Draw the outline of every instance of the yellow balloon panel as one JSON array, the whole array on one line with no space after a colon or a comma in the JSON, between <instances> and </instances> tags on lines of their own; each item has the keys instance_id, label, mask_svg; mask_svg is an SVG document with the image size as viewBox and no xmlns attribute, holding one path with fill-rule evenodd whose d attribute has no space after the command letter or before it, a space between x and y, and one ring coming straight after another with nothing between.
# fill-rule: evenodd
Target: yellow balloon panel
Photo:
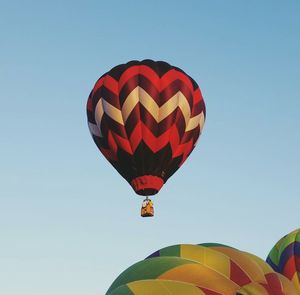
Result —
<instances>
[{"instance_id":1,"label":"yellow balloon panel","mask_svg":"<svg viewBox=\"0 0 300 295\"><path fill-rule=\"evenodd\" d=\"M245 252L239 251L233 248L225 247L212 247L215 249L225 254L243 270L253 282L254 281L266 282L263 270L261 268L257 262L249 255L245 255Z\"/></svg>"},{"instance_id":2,"label":"yellow balloon panel","mask_svg":"<svg viewBox=\"0 0 300 295\"><path fill-rule=\"evenodd\" d=\"M205 293L195 286L185 283L173 281L153 280L145 280L143 281L138 281L128 284L129 289L136 295L172 295L181 295L185 294L192 295L205 295Z\"/></svg>"},{"instance_id":3,"label":"yellow balloon panel","mask_svg":"<svg viewBox=\"0 0 300 295\"><path fill-rule=\"evenodd\" d=\"M239 293L237 294L246 295L270 295L265 288L261 285L257 283L252 283L250 284L245 286L237 292Z\"/></svg>"},{"instance_id":4,"label":"yellow balloon panel","mask_svg":"<svg viewBox=\"0 0 300 295\"><path fill-rule=\"evenodd\" d=\"M297 283L293 281L294 284L291 284L291 281L283 275L282 274L278 274L278 275L280 278L281 284L282 282L283 289L285 292L285 294L292 295L299 295L300 293L296 290L297 286L299 291L300 290L300 286L296 284L298 283L297 281Z\"/></svg>"},{"instance_id":5,"label":"yellow balloon panel","mask_svg":"<svg viewBox=\"0 0 300 295\"><path fill-rule=\"evenodd\" d=\"M252 254L247 252L243 252L244 255L249 257L252 261L254 261L258 264L260 268L263 272L265 274L271 273L274 272L272 268L263 260L255 255Z\"/></svg>"},{"instance_id":6,"label":"yellow balloon panel","mask_svg":"<svg viewBox=\"0 0 300 295\"><path fill-rule=\"evenodd\" d=\"M201 246L200 245L194 246L196 245L181 245L181 257L192 260L207 266L216 271L220 273L228 278L230 277L230 260L228 256L222 253L210 248Z\"/></svg>"},{"instance_id":7,"label":"yellow balloon panel","mask_svg":"<svg viewBox=\"0 0 300 295\"><path fill-rule=\"evenodd\" d=\"M158 279L169 280L181 281L191 283L191 284L210 289L216 292L219 292L225 295L230 295L235 294L235 291L240 288L238 285L221 274L207 267L200 264L192 264L186 265L179 266L168 271L161 275Z\"/></svg>"}]
</instances>

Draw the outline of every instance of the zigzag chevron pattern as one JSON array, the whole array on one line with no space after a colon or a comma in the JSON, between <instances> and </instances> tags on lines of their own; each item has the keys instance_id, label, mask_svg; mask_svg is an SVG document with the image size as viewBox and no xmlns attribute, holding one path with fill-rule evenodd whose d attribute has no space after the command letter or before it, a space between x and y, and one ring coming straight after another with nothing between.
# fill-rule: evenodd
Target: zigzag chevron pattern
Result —
<instances>
[{"instance_id":1,"label":"zigzag chevron pattern","mask_svg":"<svg viewBox=\"0 0 300 295\"><path fill-rule=\"evenodd\" d=\"M87 106L88 125L94 141L103 154L126 180L131 184L138 194L155 194L172 174L182 165L194 148L205 122L205 106L201 92L196 82L181 70L164 62L156 62L149 60L139 61L133 61L116 67L101 77L96 83L88 99ZM132 181L140 177L144 177L142 181ZM153 176L158 178L150 178L146 176Z\"/></svg>"}]
</instances>

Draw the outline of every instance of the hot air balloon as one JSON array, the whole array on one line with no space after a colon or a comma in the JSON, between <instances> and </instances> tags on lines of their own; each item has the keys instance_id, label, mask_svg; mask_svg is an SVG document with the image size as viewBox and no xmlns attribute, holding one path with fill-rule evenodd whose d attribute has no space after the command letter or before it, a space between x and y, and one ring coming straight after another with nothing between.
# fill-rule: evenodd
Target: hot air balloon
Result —
<instances>
[{"instance_id":1,"label":"hot air balloon","mask_svg":"<svg viewBox=\"0 0 300 295\"><path fill-rule=\"evenodd\" d=\"M164 248L153 253L144 260L137 263L125 270L112 284L105 295L148 295L153 294L168 295L172 294L177 295L182 294L211 295L297 295L298 293L292 283L285 277L273 271L271 267L261 259L251 254L220 244L202 244L198 245L182 244Z\"/></svg>"},{"instance_id":2,"label":"hot air balloon","mask_svg":"<svg viewBox=\"0 0 300 295\"><path fill-rule=\"evenodd\" d=\"M300 294L300 229L297 229L280 239L273 248L269 254L267 258L267 263L276 271L282 274L294 283Z\"/></svg>"},{"instance_id":3,"label":"hot air balloon","mask_svg":"<svg viewBox=\"0 0 300 295\"><path fill-rule=\"evenodd\" d=\"M115 67L99 78L89 96L87 103L87 113L89 129L95 143L104 156L130 185L138 195L146 196L141 212L143 216L153 216L153 202L147 197L157 193L166 182L179 168L183 164L194 148L203 128L206 114L204 101L199 87L193 79L180 69L162 61L142 60L144 61L132 61Z\"/></svg>"}]
</instances>

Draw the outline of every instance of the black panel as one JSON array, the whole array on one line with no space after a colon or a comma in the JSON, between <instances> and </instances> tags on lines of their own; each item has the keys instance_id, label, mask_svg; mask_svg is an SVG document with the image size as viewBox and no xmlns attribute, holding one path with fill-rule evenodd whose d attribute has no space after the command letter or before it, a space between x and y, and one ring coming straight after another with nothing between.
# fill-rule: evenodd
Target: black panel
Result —
<instances>
[{"instance_id":1,"label":"black panel","mask_svg":"<svg viewBox=\"0 0 300 295\"><path fill-rule=\"evenodd\" d=\"M120 174L130 183L132 179L133 179L139 176L147 175L151 175L160 177L166 182L168 178L176 172L182 160L182 156L173 159L170 144L167 144L166 146L156 153L153 153L149 147L143 142L141 142L135 152L133 156L121 149L118 150L118 162L110 162Z\"/></svg>"}]
</instances>

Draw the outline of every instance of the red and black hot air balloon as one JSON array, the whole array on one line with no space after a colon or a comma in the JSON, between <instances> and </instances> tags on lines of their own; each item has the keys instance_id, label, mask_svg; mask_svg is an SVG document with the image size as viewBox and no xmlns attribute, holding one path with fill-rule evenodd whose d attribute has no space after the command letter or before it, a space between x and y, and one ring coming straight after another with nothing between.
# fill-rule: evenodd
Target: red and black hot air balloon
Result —
<instances>
[{"instance_id":1,"label":"red and black hot air balloon","mask_svg":"<svg viewBox=\"0 0 300 295\"><path fill-rule=\"evenodd\" d=\"M193 79L180 69L162 61L142 60L144 61L131 61L125 64L118 65L99 78L89 96L87 103L87 113L89 129L98 148L106 158L132 187L137 194L147 196L156 194L166 182L184 162L192 151L201 133L205 119L205 104L199 87ZM147 208L148 198L142 215L154 215Z\"/></svg>"}]
</instances>

